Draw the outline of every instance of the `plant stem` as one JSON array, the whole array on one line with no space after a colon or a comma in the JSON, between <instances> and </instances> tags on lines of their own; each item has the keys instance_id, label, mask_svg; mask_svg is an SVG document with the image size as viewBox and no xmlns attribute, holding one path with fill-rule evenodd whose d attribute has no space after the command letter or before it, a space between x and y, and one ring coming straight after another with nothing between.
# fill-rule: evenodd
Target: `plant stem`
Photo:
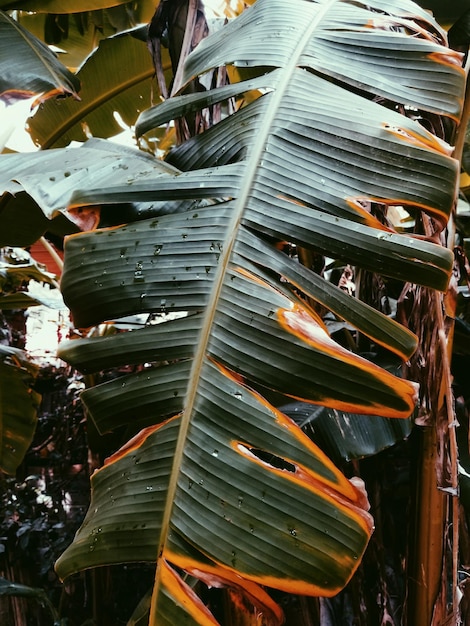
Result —
<instances>
[{"instance_id":1,"label":"plant stem","mask_svg":"<svg viewBox=\"0 0 470 626\"><path fill-rule=\"evenodd\" d=\"M440 590L444 547L444 536L448 494L438 489L436 473L437 445L437 436L435 425L416 429L417 467L415 488L412 500L415 509L411 511L411 530L409 540L408 571L407 626L417 625L426 626L431 625L436 599Z\"/></svg>"}]
</instances>

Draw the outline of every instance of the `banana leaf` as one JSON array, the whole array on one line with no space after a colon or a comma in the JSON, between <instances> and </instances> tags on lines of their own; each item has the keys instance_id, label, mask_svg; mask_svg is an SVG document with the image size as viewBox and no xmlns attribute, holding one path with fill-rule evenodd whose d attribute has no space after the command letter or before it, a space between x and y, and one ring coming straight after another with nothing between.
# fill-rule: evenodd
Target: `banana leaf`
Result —
<instances>
[{"instance_id":1,"label":"banana leaf","mask_svg":"<svg viewBox=\"0 0 470 626\"><path fill-rule=\"evenodd\" d=\"M4 12L0 11L0 98L8 104L37 95L42 102L56 95L64 96L71 95L77 100L80 83L76 76L65 67L47 46Z\"/></svg>"},{"instance_id":2,"label":"banana leaf","mask_svg":"<svg viewBox=\"0 0 470 626\"><path fill-rule=\"evenodd\" d=\"M12 596L35 600L48 609L54 622L54 626L65 626L66 621L60 618L57 610L50 600L45 590L40 588L31 587L26 585L15 583L0 576L0 596Z\"/></svg>"},{"instance_id":3,"label":"banana leaf","mask_svg":"<svg viewBox=\"0 0 470 626\"><path fill-rule=\"evenodd\" d=\"M77 76L83 86L80 96L80 100L73 103L66 101L45 103L28 122L29 131L35 143L43 148L67 146L72 141L84 141L91 135L99 137L110 137L122 132L123 128L115 117L115 112L121 117L125 125L130 126L134 123L140 111L150 105L151 85L154 69L151 59L145 44L140 39L141 28L137 28L103 40L99 44L98 48L88 57L78 71Z\"/></svg>"},{"instance_id":4,"label":"banana leaf","mask_svg":"<svg viewBox=\"0 0 470 626\"><path fill-rule=\"evenodd\" d=\"M0 345L0 470L8 474L14 474L24 457L32 441L37 423L37 411L41 397L33 388L39 367L29 360L26 353L22 350L4 345ZM11 248L4 248L0 260L0 310L11 310L33 306L43 303L39 293L35 296L20 289L22 285L33 280L44 283L53 283L53 277L24 250Z\"/></svg>"},{"instance_id":5,"label":"banana leaf","mask_svg":"<svg viewBox=\"0 0 470 626\"><path fill-rule=\"evenodd\" d=\"M81 231L87 215L93 216L99 221L102 213L102 224L109 225L122 223L123 214L128 220L140 219L164 213L186 210L197 203L189 201L157 201L145 203L130 202L112 206L108 211L96 207L73 209L72 196L76 189L88 184L110 184L124 181L145 180L152 172L158 176L160 172L175 172L174 168L141 152L98 139L91 139L79 148L74 147L22 154L5 154L0 161L0 187L2 191L0 202L0 217L2 224L0 235L0 246L30 246L47 231L56 235L61 239L65 236Z\"/></svg>"},{"instance_id":6,"label":"banana leaf","mask_svg":"<svg viewBox=\"0 0 470 626\"><path fill-rule=\"evenodd\" d=\"M392 446L410 435L413 424L412 419L399 420L375 416L352 414L320 406L311 405L299 402L295 402L282 407L282 411L294 420L325 453L337 464L374 455L383 450Z\"/></svg>"},{"instance_id":7,"label":"banana leaf","mask_svg":"<svg viewBox=\"0 0 470 626\"><path fill-rule=\"evenodd\" d=\"M14 474L24 457L32 441L37 423L37 411L41 397L32 389L39 368L29 360L24 352L16 348L0 345L0 470L8 474Z\"/></svg>"},{"instance_id":8,"label":"banana leaf","mask_svg":"<svg viewBox=\"0 0 470 626\"><path fill-rule=\"evenodd\" d=\"M54 46L62 61L67 67L75 69L81 66L87 57L97 48L99 41L131 29L140 24L147 24L155 11L153 0L140 0L136 2L119 4L106 8L99 8L100 3L85 2L81 3L56 3L55 10L48 9L47 5L52 3L47 2L36 2L34 12L21 10L17 14L19 22L31 33L49 45ZM87 5L90 9L86 10Z\"/></svg>"},{"instance_id":9,"label":"banana leaf","mask_svg":"<svg viewBox=\"0 0 470 626\"><path fill-rule=\"evenodd\" d=\"M372 216L372 207L402 206L411 211L426 211L443 229L451 212L459 169L449 145L397 110L417 110L459 122L465 80L461 55L446 48L446 35L427 12L408 0L334 1L260 0L218 33L204 40L186 60L185 82L223 63L249 69L260 82L240 84L238 93L260 93L203 138L190 140L184 168L179 165L183 145L172 163L179 169L152 171L146 180L100 181L100 186L70 181L69 206L117 205L124 202L206 202L199 206L107 229L68 237L61 290L79 328L127 315L186 312L186 317L103 338L67 343L60 356L84 371L137 363L138 371L84 392L83 400L101 432L125 423L136 435L92 476L92 501L82 527L56 566L62 578L86 568L127 561L158 561L149 625L218 623L184 579L191 575L211 586L230 586L240 591L272 625L282 623L282 612L267 596L265 588L310 595L332 596L347 584L359 563L373 528L363 487L357 479L347 480L319 448L267 398L273 396L313 403L340 411L407 419L415 407L416 387L334 342L309 300L325 305L380 345L407 359L416 341L394 321L351 300L351 315L345 296L307 268L298 271L278 244L287 241L395 278L445 290L452 268L452 254L433 242L398 233ZM188 111L185 96L165 101L151 118L161 124ZM188 105L204 109L214 93L196 94Z\"/></svg>"},{"instance_id":10,"label":"banana leaf","mask_svg":"<svg viewBox=\"0 0 470 626\"><path fill-rule=\"evenodd\" d=\"M16 2L11 0L0 0L0 8L3 10L18 10L32 12L36 12L54 13L58 14L63 13L70 13L99 10L119 5L128 3L128 0L79 0L72 3L68 3L61 0L17 0Z\"/></svg>"}]
</instances>

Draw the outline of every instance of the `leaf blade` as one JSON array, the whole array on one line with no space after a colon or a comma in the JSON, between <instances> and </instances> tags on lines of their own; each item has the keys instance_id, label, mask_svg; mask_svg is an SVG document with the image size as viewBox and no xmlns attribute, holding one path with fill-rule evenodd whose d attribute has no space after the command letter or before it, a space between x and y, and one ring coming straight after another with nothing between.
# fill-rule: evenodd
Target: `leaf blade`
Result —
<instances>
[{"instance_id":1,"label":"leaf blade","mask_svg":"<svg viewBox=\"0 0 470 626\"><path fill-rule=\"evenodd\" d=\"M20 99L28 98L39 94L42 101L58 94L70 95L77 99L80 88L80 83L76 76L60 63L54 54L43 43L5 13L0 10L0 98L8 103ZM11 54L13 50L15 54L15 63L11 62Z\"/></svg>"}]
</instances>

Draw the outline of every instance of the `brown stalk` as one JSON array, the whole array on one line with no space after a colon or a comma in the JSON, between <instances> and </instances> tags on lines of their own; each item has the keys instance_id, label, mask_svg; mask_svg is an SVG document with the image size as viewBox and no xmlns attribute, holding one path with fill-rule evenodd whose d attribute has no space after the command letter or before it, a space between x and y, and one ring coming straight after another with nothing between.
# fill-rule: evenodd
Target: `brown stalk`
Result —
<instances>
[{"instance_id":1,"label":"brown stalk","mask_svg":"<svg viewBox=\"0 0 470 626\"><path fill-rule=\"evenodd\" d=\"M417 466L409 545L410 551L408 562L408 589L406 618L409 626L416 624L433 626L458 623L458 561L459 539L458 462L458 453L455 429L457 425L451 385L452 381L450 367L454 326L453 321L455 299L451 286L444 301L440 294L433 294L434 321L428 318L427 324L434 323L438 331L432 336L436 344L437 355L422 345L421 357L426 362L424 384L433 386L438 391L430 399L424 426L417 429ZM470 116L470 86L467 80L464 108L460 124L456 134L454 157L461 160L466 127ZM450 250L454 248L455 221L453 215L449 222L446 245ZM447 582L451 584L452 603L447 607L448 593ZM430 234L430 221L424 217L426 235ZM451 572L448 582L448 560ZM457 187L454 209L457 203L458 188ZM429 359L435 362L429 365Z\"/></svg>"}]
</instances>

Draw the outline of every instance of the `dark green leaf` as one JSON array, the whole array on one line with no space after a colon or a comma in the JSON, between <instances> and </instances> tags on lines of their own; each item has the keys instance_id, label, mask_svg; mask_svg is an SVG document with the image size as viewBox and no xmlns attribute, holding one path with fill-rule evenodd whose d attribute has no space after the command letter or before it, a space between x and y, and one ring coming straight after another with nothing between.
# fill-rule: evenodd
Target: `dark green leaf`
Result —
<instances>
[{"instance_id":1,"label":"dark green leaf","mask_svg":"<svg viewBox=\"0 0 470 626\"><path fill-rule=\"evenodd\" d=\"M29 121L30 132L34 141L43 148L66 146L72 141L85 141L90 134L97 137L109 137L117 134L123 130L115 117L115 111L127 126L133 125L140 111L150 106L151 83L154 72L152 61L145 44L133 35L133 30L101 41L98 48L85 62L76 75L83 84L79 102L57 101L46 103Z\"/></svg>"},{"instance_id":2,"label":"dark green leaf","mask_svg":"<svg viewBox=\"0 0 470 626\"><path fill-rule=\"evenodd\" d=\"M0 98L8 103L38 95L42 101L57 95L71 95L77 100L80 87L80 80L62 64L48 47L5 13L0 11Z\"/></svg>"},{"instance_id":3,"label":"dark green leaf","mask_svg":"<svg viewBox=\"0 0 470 626\"><path fill-rule=\"evenodd\" d=\"M7 474L14 474L22 460L33 438L37 421L37 410L39 405L40 397L32 388L38 367L29 362L22 350L0 345L0 469Z\"/></svg>"}]
</instances>

